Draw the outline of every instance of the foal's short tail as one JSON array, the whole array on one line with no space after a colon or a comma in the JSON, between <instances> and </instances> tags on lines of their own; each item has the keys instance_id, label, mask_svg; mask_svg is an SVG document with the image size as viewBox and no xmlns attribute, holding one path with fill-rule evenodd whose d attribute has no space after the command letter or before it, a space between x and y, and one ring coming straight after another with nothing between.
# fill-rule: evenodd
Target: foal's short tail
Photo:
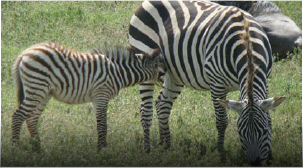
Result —
<instances>
[{"instance_id":1,"label":"foal's short tail","mask_svg":"<svg viewBox=\"0 0 303 168\"><path fill-rule=\"evenodd\" d=\"M17 106L19 107L22 102L23 102L24 98L24 93L22 81L20 77L20 63L22 59L22 56L18 56L17 60L16 61L13 66L13 75L15 82L17 97Z\"/></svg>"}]
</instances>

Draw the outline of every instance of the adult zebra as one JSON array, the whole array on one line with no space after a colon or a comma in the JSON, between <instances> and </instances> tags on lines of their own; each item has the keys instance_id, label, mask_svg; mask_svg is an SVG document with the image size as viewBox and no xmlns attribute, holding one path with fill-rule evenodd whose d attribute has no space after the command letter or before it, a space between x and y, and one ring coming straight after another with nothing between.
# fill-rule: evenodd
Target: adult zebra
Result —
<instances>
[{"instance_id":1,"label":"adult zebra","mask_svg":"<svg viewBox=\"0 0 303 168\"><path fill-rule=\"evenodd\" d=\"M56 43L47 42L39 44L33 45L21 53L14 65L14 72L17 91L18 109L13 113L12 120L12 140L15 145L19 139L21 127L25 119L33 142L36 142L34 147L40 149L40 139L37 130L38 122L39 118L50 98L53 97L62 102L70 104L76 104L92 102L96 116L97 121L98 141L98 151L106 145L107 125L107 108L109 100L118 94L120 89L138 84L144 81L156 79L158 74L158 67L163 65L158 48L151 55L143 54L137 54L131 49L127 49L119 47L100 50L93 50L86 53L82 53L69 49L62 45Z\"/></svg>"},{"instance_id":2,"label":"adult zebra","mask_svg":"<svg viewBox=\"0 0 303 168\"><path fill-rule=\"evenodd\" d=\"M155 48L161 48L167 70L163 87L156 102L156 106L159 122L161 142L165 142L170 147L171 139L168 122L173 103L181 92L184 85L199 90L209 90L212 96L216 117L216 125L218 132L218 150L224 153L224 142L225 130L228 124L228 118L226 112L226 107L237 111L240 115L237 123L237 127L242 145L254 166L266 160L271 149L271 121L268 110L277 106L286 98L282 97L267 98L267 79L270 73L272 65L271 49L266 35L261 27L250 14L235 7L228 7L209 2L200 1L196 2L182 1L144 1L131 18L129 30L129 41L132 47L149 54ZM149 135L152 118L152 103L154 87L153 82L146 82L140 85L142 122L144 133L144 149L150 150L150 145ZM227 92L241 90L240 101L226 100Z\"/></svg>"}]
</instances>

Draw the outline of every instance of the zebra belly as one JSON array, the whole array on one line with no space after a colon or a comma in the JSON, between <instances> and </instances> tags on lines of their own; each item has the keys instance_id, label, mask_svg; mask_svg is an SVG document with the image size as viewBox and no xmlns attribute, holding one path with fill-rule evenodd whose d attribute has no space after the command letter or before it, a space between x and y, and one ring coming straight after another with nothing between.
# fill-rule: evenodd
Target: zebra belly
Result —
<instances>
[{"instance_id":1,"label":"zebra belly","mask_svg":"<svg viewBox=\"0 0 303 168\"><path fill-rule=\"evenodd\" d=\"M193 75L189 78L187 77L191 75L187 74L188 76L181 76L176 73L177 74L174 74L170 72L169 75L172 75L173 77L176 81L176 83L182 84L193 89L198 90L204 91L208 91L210 90L210 86L216 86L221 88L225 88L226 91L234 91L239 90L239 86L237 82L234 82L231 80L222 75L218 74L210 74L212 73L207 74L205 70L207 69L203 68L202 67L203 73L204 74L198 73L195 74L197 75L193 77Z\"/></svg>"},{"instance_id":2,"label":"zebra belly","mask_svg":"<svg viewBox=\"0 0 303 168\"><path fill-rule=\"evenodd\" d=\"M51 93L53 97L59 101L69 104L80 104L90 102L92 102L93 98L94 95L102 93L102 90L107 88L106 82L107 84L107 79L106 75L104 75L99 78L95 80L88 81L88 79L79 79L80 82L66 83L65 84L64 89L60 89L57 87L51 87Z\"/></svg>"},{"instance_id":3,"label":"zebra belly","mask_svg":"<svg viewBox=\"0 0 303 168\"><path fill-rule=\"evenodd\" d=\"M61 102L63 102L69 104L80 104L90 102L92 101L91 90L92 89L89 89L85 91L77 90L77 88L72 89L74 88L68 87L70 88L66 90L62 90L57 88L51 88L51 95L57 100ZM68 92L65 92L66 91Z\"/></svg>"},{"instance_id":4,"label":"zebra belly","mask_svg":"<svg viewBox=\"0 0 303 168\"><path fill-rule=\"evenodd\" d=\"M184 82L183 83L180 79L180 83L181 83L186 86L193 89L203 91L209 91L210 89L210 85L216 86L218 87L225 88L227 92L228 90L229 92L239 90L239 85L235 83L234 83L227 85L222 82L215 82L213 83L209 81L209 83L205 82L195 83L194 84L187 80L188 79L183 79ZM201 77L200 77L201 79L203 78ZM193 78L192 80L194 80Z\"/></svg>"}]
</instances>

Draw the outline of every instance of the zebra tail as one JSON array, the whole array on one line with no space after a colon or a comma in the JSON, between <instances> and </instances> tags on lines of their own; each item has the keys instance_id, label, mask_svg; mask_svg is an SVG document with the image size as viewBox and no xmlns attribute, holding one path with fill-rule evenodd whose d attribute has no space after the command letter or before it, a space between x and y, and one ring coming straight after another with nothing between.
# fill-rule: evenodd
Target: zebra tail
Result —
<instances>
[{"instance_id":1,"label":"zebra tail","mask_svg":"<svg viewBox=\"0 0 303 168\"><path fill-rule=\"evenodd\" d=\"M19 56L16 61L14 65L13 66L13 74L15 82L17 97L17 104L19 108L20 105L23 101L25 97L24 92L22 81L20 75L20 65L22 58L22 56Z\"/></svg>"}]
</instances>

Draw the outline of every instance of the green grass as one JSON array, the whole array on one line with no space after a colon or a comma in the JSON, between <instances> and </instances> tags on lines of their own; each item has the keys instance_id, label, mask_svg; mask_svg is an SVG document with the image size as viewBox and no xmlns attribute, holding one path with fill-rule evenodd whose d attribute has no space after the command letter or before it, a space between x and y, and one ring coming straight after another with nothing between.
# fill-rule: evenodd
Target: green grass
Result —
<instances>
[{"instance_id":1,"label":"green grass","mask_svg":"<svg viewBox=\"0 0 303 168\"><path fill-rule=\"evenodd\" d=\"M247 159L243 156L236 128L236 122L238 115L232 111L228 111L229 119L229 125L226 131L225 145L228 155L225 163L221 163L218 151L214 150L217 134L214 111L209 92L202 92L186 88L175 102L170 120L172 139L172 147L166 151L159 144L159 134L156 113L151 130L151 140L152 150L150 154L146 154L143 150L143 132L141 127L139 110L140 100L138 86L122 90L118 96L110 102L108 113L108 146L98 154L96 148L97 136L95 116L91 104L73 105L67 105L52 99L49 103L40 119L39 131L42 142L42 150L38 153L33 151L30 141L30 136L24 123L21 131L20 144L17 148L11 145L11 117L16 107L15 89L11 73L13 63L20 52L33 44L45 41L55 41L75 49L83 51L103 45L128 45L127 34L129 19L141 2L1 2L2 13L1 56L1 166L8 166L249 166ZM271 112L273 123L272 145L274 158L273 166L302 166L302 73L302 51L295 53L289 59L275 63L269 81L269 88L270 96L286 96L287 98L277 109ZM301 2L277 2L282 11L291 17L300 26L302 25ZM229 94L228 99L238 99L239 92L234 92ZM156 93L159 93L160 87L156 87Z\"/></svg>"}]
</instances>

